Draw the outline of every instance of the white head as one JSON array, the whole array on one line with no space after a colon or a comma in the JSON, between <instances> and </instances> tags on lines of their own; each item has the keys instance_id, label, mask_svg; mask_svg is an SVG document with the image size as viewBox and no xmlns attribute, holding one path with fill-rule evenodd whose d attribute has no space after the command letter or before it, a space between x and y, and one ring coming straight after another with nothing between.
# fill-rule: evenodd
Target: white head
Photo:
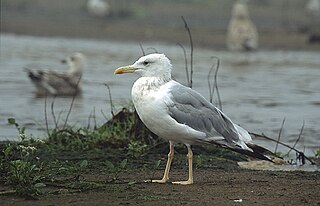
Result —
<instances>
[{"instance_id":1,"label":"white head","mask_svg":"<svg viewBox=\"0 0 320 206\"><path fill-rule=\"evenodd\" d=\"M171 79L171 72L172 66L170 60L163 54L154 53L144 56L143 56L137 60L134 64L127 66L121 67L115 70L115 74L132 73L136 73L143 77L157 77L162 79L169 80Z\"/></svg>"},{"instance_id":2,"label":"white head","mask_svg":"<svg viewBox=\"0 0 320 206\"><path fill-rule=\"evenodd\" d=\"M232 17L238 20L245 20L249 18L249 13L248 8L247 6L246 1L237 1L234 5L232 11Z\"/></svg>"},{"instance_id":3,"label":"white head","mask_svg":"<svg viewBox=\"0 0 320 206\"><path fill-rule=\"evenodd\" d=\"M69 72L72 73L82 73L82 71L84 64L85 60L85 56L81 53L77 52L78 53L75 53L71 56L61 61L63 63L64 63L68 64L70 69Z\"/></svg>"},{"instance_id":4,"label":"white head","mask_svg":"<svg viewBox=\"0 0 320 206\"><path fill-rule=\"evenodd\" d=\"M106 16L110 14L110 6L107 1L101 0L88 0L87 3L87 8L89 13L95 16L101 17Z\"/></svg>"}]
</instances>

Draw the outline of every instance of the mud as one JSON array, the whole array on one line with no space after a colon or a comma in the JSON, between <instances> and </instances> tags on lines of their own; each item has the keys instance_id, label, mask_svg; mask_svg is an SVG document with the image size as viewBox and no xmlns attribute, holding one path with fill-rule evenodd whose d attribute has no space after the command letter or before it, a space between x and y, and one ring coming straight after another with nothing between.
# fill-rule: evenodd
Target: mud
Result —
<instances>
[{"instance_id":1,"label":"mud","mask_svg":"<svg viewBox=\"0 0 320 206\"><path fill-rule=\"evenodd\" d=\"M320 200L318 192L320 189L320 173L302 172L269 172L238 170L202 169L195 169L194 173L195 183L187 186L168 184L143 183L143 180L149 176L140 170L134 171L127 171L121 174L119 183L110 183L102 190L80 192L75 190L70 193L67 189L63 189L50 188L55 192L49 195L40 197L39 200L28 200L13 196L5 196L0 197L2 205L25 205L46 205L50 206L59 205L238 205L320 205ZM171 175L171 181L186 179L186 169L177 169L173 168ZM104 181L109 174L102 174L96 173L87 179ZM162 170L157 170L154 177L162 177Z\"/></svg>"}]
</instances>

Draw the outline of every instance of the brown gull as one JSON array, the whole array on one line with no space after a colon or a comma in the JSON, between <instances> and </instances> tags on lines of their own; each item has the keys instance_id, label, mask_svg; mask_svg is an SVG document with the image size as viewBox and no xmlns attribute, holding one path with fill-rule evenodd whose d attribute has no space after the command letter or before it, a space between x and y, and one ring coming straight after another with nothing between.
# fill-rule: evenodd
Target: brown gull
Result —
<instances>
[{"instance_id":1,"label":"brown gull","mask_svg":"<svg viewBox=\"0 0 320 206\"><path fill-rule=\"evenodd\" d=\"M58 96L67 96L79 94L81 91L81 85L80 81L82 76L82 71L84 66L85 56L81 53L77 52L63 60L60 62L68 64L69 68L68 72L59 72L48 70L49 71L25 68L31 81L34 85L36 89L36 94L39 96L51 95Z\"/></svg>"}]
</instances>

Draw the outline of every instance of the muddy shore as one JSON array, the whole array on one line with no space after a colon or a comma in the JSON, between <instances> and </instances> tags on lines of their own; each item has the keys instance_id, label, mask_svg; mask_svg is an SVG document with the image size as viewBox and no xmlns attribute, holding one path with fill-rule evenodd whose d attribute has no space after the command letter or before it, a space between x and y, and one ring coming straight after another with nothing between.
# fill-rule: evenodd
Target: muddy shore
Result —
<instances>
[{"instance_id":1,"label":"muddy shore","mask_svg":"<svg viewBox=\"0 0 320 206\"><path fill-rule=\"evenodd\" d=\"M269 172L238 170L232 171L228 171L216 169L195 169L195 184L187 186L173 185L170 183L165 184L143 183L143 178L148 176L140 171L128 171L121 174L119 178L123 181L119 183L110 183L103 189L80 192L75 190L71 192L66 189L58 189L55 193L39 197L39 200L28 200L23 198L12 196L1 196L2 205L25 205L48 205L52 206L57 205L238 205L288 205L292 206L297 205L320 205L320 200L318 192L320 189L320 173L296 172ZM172 180L182 180L186 178L186 169L172 169ZM92 172L93 175L86 176L87 180L95 180L100 179L102 182L109 174L104 175ZM156 177L162 177L162 171L158 170L155 174ZM137 180L137 183L131 184L131 180Z\"/></svg>"},{"instance_id":2,"label":"muddy shore","mask_svg":"<svg viewBox=\"0 0 320 206\"><path fill-rule=\"evenodd\" d=\"M51 168L46 176L51 177L53 181L45 181L46 187L41 190L41 195L31 199L14 194L0 195L1 205L11 206L44 205L52 206L65 205L238 205L285 205L292 206L297 205L320 206L319 192L320 188L320 172L288 171L263 171L242 169L238 166L237 161L244 161L247 157L225 150L213 150L208 148L194 147L194 185L175 185L170 182L186 180L188 168L186 164L185 148L182 146L177 148L170 174L170 179L167 184L149 183L144 180L158 179L162 177L166 162L167 148L165 144L152 154L135 158L125 155L117 149L78 151L62 151L49 154L43 153L40 158L45 162L51 159L48 164L58 164ZM85 168L74 170L74 166L79 164L84 159L89 162ZM11 190L0 178L0 192ZM118 165L124 158L128 158L125 167L121 169ZM106 164L106 161L113 161L116 168L110 167L110 163ZM159 165L153 163L161 160Z\"/></svg>"}]
</instances>

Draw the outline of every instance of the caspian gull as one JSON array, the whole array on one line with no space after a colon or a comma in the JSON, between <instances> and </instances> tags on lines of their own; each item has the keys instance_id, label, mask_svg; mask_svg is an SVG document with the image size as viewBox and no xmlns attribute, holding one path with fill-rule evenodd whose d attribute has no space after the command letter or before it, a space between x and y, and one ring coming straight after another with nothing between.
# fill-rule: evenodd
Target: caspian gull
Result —
<instances>
[{"instance_id":1,"label":"caspian gull","mask_svg":"<svg viewBox=\"0 0 320 206\"><path fill-rule=\"evenodd\" d=\"M53 71L47 70L49 71L39 70L34 70L26 68L25 69L28 73L30 79L36 88L36 93L38 96L51 95L59 95L64 96L73 95L77 94L81 92L81 87L80 80L81 80L85 57L82 53L74 53L73 55L61 61L62 63L66 63L69 67L69 71L61 73Z\"/></svg>"},{"instance_id":2,"label":"caspian gull","mask_svg":"<svg viewBox=\"0 0 320 206\"><path fill-rule=\"evenodd\" d=\"M226 42L228 49L232 51L245 51L254 50L258 48L258 34L257 29L251 20L249 16L249 13L248 8L246 3L242 1L237 1L233 6L232 12L232 16L228 27Z\"/></svg>"},{"instance_id":3,"label":"caspian gull","mask_svg":"<svg viewBox=\"0 0 320 206\"><path fill-rule=\"evenodd\" d=\"M172 66L169 59L163 54L150 54L140 58L132 65L121 67L115 70L115 74L132 73L136 73L141 76L133 85L131 94L133 103L140 118L147 128L160 137L170 141L170 149L167 163L163 178L160 180L152 180L152 182L165 183L169 178L169 172L174 153L174 145L178 143L184 143L188 149L189 177L187 181L172 182L176 184L193 184L192 162L193 154L191 149L191 145L198 144L214 144L261 159L270 160L263 152L270 152L259 146L249 143L253 140L246 130L232 122L228 117L196 91L188 87L182 85L171 78L171 72Z\"/></svg>"}]
</instances>

